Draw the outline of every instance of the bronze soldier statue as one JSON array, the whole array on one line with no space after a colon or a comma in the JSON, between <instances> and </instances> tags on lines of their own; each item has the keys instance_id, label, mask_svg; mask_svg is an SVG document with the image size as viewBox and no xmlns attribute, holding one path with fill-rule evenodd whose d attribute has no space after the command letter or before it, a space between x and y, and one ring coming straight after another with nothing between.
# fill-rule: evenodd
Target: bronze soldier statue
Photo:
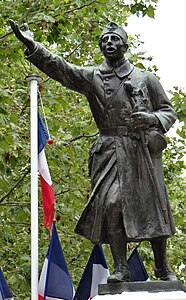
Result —
<instances>
[{"instance_id":1,"label":"bronze soldier statue","mask_svg":"<svg viewBox=\"0 0 186 300\"><path fill-rule=\"evenodd\" d=\"M166 254L166 239L175 233L175 229L163 176L162 157L162 152L166 147L166 141L164 135L176 120L176 115L158 79L151 73L135 67L123 56L127 50L127 34L121 26L111 21L104 29L99 40L99 45L105 59L101 65L97 66L84 67L71 64L62 58L48 51L39 43L34 40L32 34L26 25L26 31L21 31L17 24L10 20L11 27L18 39L26 45L26 51L27 59L43 72L66 87L86 96L99 131L99 138L92 146L89 152L89 169L91 177L92 192L89 200L74 231L95 243L109 243L114 261L114 272L108 278L108 283L113 282L130 281L130 275L126 255L127 242L136 242L147 240L151 243L154 255L155 265L155 275L162 280L172 281L177 279L168 264Z\"/></svg>"}]
</instances>

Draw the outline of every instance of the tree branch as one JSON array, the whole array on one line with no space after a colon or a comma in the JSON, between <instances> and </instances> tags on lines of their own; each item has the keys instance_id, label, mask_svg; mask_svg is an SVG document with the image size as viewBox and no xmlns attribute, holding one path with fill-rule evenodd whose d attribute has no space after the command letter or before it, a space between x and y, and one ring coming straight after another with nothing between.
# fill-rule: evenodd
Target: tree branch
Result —
<instances>
[{"instance_id":1,"label":"tree branch","mask_svg":"<svg viewBox=\"0 0 186 300\"><path fill-rule=\"evenodd\" d=\"M54 196L56 197L69 191L70 190L63 190L59 192L57 192Z\"/></svg>"},{"instance_id":2,"label":"tree branch","mask_svg":"<svg viewBox=\"0 0 186 300\"><path fill-rule=\"evenodd\" d=\"M0 203L4 201L3 200L9 196L13 191L20 183L27 175L28 174L30 173L30 166L27 170L22 176L14 185L0 200Z\"/></svg>"},{"instance_id":3,"label":"tree branch","mask_svg":"<svg viewBox=\"0 0 186 300\"><path fill-rule=\"evenodd\" d=\"M22 222L10 221L6 221L7 224L22 225L32 226L31 225L31 224L27 222Z\"/></svg>"},{"instance_id":4,"label":"tree branch","mask_svg":"<svg viewBox=\"0 0 186 300\"><path fill-rule=\"evenodd\" d=\"M0 203L0 206L27 206L28 205L29 207L30 203L31 202L20 202L22 203L14 202L6 202L4 203Z\"/></svg>"},{"instance_id":5,"label":"tree branch","mask_svg":"<svg viewBox=\"0 0 186 300\"><path fill-rule=\"evenodd\" d=\"M22 23L25 17L32 11L33 7L37 5L39 1L37 0L30 5L30 6L20 18L19 21L19 23Z\"/></svg>"},{"instance_id":6,"label":"tree branch","mask_svg":"<svg viewBox=\"0 0 186 300\"><path fill-rule=\"evenodd\" d=\"M65 59L67 59L80 47L83 43L83 41L79 43L70 54L65 57Z\"/></svg>"},{"instance_id":7,"label":"tree branch","mask_svg":"<svg viewBox=\"0 0 186 300\"><path fill-rule=\"evenodd\" d=\"M64 14L70 13L75 11L80 10L85 7L89 6L97 1L95 0L94 0L90 1L90 2L79 7L78 7L65 11Z\"/></svg>"},{"instance_id":8,"label":"tree branch","mask_svg":"<svg viewBox=\"0 0 186 300\"><path fill-rule=\"evenodd\" d=\"M71 264L72 262L72 264L78 260L82 254L83 253L79 253L76 258L72 258L69 262Z\"/></svg>"},{"instance_id":9,"label":"tree branch","mask_svg":"<svg viewBox=\"0 0 186 300\"><path fill-rule=\"evenodd\" d=\"M83 5L82 6L71 9L68 10L63 13L65 14L70 13L75 11L83 9L85 7L87 7L96 2L96 0L93 0L88 3ZM29 14L32 9L38 2L38 1L39 0L35 1L27 11L21 17L19 21L21 23L25 17ZM0 41L2 41L11 34L14 32L11 30L5 34L1 36L0 37ZM33 21L29 22L28 21L28 25L32 24L36 24L37 22L34 23ZM21 27L19 28L24 28L24 24L19 26Z\"/></svg>"},{"instance_id":10,"label":"tree branch","mask_svg":"<svg viewBox=\"0 0 186 300\"><path fill-rule=\"evenodd\" d=\"M65 146L66 146L75 141L82 138L88 138L93 137L99 134L99 132L95 132L97 133L91 135L87 135L83 133L83 134L74 138L63 144Z\"/></svg>"},{"instance_id":11,"label":"tree branch","mask_svg":"<svg viewBox=\"0 0 186 300\"><path fill-rule=\"evenodd\" d=\"M64 12L64 15L75 11L83 9L85 7L87 7L96 2L96 0L93 0L88 3L83 5L82 6L71 9L68 10ZM34 6L37 5L38 1L39 0L36 0L25 13L26 14L23 14L19 20L20 24L22 22L25 17L29 14ZM5 34L1 36L0 37L0 41L2 41L11 34L14 32L11 30ZM29 22L28 21L28 25L32 24L36 24L37 22L34 23L33 21ZM21 25L20 28L24 28L24 25Z\"/></svg>"}]
</instances>

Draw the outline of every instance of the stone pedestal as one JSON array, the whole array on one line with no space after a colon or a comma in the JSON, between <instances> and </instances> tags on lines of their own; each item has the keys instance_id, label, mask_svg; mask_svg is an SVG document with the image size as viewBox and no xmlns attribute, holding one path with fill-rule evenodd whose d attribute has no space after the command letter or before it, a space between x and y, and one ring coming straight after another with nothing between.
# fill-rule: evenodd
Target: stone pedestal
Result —
<instances>
[{"instance_id":1,"label":"stone pedestal","mask_svg":"<svg viewBox=\"0 0 186 300\"><path fill-rule=\"evenodd\" d=\"M175 291L171 292L159 292L155 293L145 292L123 292L122 294L112 295L99 295L94 298L96 300L186 300L186 293L185 293L182 291Z\"/></svg>"},{"instance_id":2,"label":"stone pedestal","mask_svg":"<svg viewBox=\"0 0 186 300\"><path fill-rule=\"evenodd\" d=\"M181 281L171 281L173 282L167 281L148 281L144 282L126 282L111 284L107 284L99 285L98 291L99 295L95 297L95 300L115 300L119 299L130 300L168 300L186 300L186 287L182 285Z\"/></svg>"},{"instance_id":3,"label":"stone pedestal","mask_svg":"<svg viewBox=\"0 0 186 300\"><path fill-rule=\"evenodd\" d=\"M108 294L111 295L115 294L119 294L123 292L135 292L140 291L153 292L182 291L186 292L186 288L182 285L181 281L147 281L145 282L125 282L109 284L105 284L99 285L98 292L99 295L104 295Z\"/></svg>"}]
</instances>

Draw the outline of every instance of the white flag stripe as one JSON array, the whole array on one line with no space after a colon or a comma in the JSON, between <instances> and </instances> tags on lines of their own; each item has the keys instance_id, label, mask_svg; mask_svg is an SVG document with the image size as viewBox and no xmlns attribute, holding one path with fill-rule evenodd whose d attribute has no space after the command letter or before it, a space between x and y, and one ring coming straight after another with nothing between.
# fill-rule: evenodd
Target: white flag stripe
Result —
<instances>
[{"instance_id":1,"label":"white flag stripe","mask_svg":"<svg viewBox=\"0 0 186 300\"><path fill-rule=\"evenodd\" d=\"M48 260L46 257L45 259L41 273L39 283L38 289L39 293L39 296L40 294L43 298L44 296L44 292L46 280L47 269L48 265ZM64 299L55 298L46 296L46 300L62 300Z\"/></svg>"},{"instance_id":2,"label":"white flag stripe","mask_svg":"<svg viewBox=\"0 0 186 300\"><path fill-rule=\"evenodd\" d=\"M94 296L98 295L98 285L101 284L105 284L107 283L107 279L110 274L108 269L105 269L102 265L98 264L93 264L92 274L92 278L91 293L90 291L91 298L96 297Z\"/></svg>"},{"instance_id":3,"label":"white flag stripe","mask_svg":"<svg viewBox=\"0 0 186 300\"><path fill-rule=\"evenodd\" d=\"M38 290L40 295L44 297L44 291L46 279L46 276L48 264L48 260L46 257L45 259L41 273L39 283Z\"/></svg>"},{"instance_id":4,"label":"white flag stripe","mask_svg":"<svg viewBox=\"0 0 186 300\"><path fill-rule=\"evenodd\" d=\"M46 158L44 149L39 153L38 158L38 166L39 172L40 174L47 183L51 186L52 184L52 182L49 170L48 165Z\"/></svg>"},{"instance_id":5,"label":"white flag stripe","mask_svg":"<svg viewBox=\"0 0 186 300\"><path fill-rule=\"evenodd\" d=\"M65 300L61 298L59 299L60 298L55 298L51 297L53 298L49 297L46 297L46 300Z\"/></svg>"}]
</instances>

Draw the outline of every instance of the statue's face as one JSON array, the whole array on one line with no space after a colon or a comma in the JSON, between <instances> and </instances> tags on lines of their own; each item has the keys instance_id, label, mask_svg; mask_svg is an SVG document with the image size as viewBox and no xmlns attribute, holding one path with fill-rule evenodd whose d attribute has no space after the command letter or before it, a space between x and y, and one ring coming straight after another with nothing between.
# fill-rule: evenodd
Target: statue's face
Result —
<instances>
[{"instance_id":1,"label":"statue's face","mask_svg":"<svg viewBox=\"0 0 186 300\"><path fill-rule=\"evenodd\" d=\"M106 59L110 60L111 62L112 60L115 61L120 59L123 57L125 50L125 45L121 37L116 34L112 33L107 33L109 34L105 34L102 38L101 47L102 52Z\"/></svg>"}]
</instances>

